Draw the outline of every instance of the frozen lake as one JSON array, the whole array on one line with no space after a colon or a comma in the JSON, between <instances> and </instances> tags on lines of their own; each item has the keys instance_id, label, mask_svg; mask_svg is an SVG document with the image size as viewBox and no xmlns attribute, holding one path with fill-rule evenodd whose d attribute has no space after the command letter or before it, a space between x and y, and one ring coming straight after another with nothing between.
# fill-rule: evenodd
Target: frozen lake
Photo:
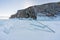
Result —
<instances>
[{"instance_id":1,"label":"frozen lake","mask_svg":"<svg viewBox=\"0 0 60 40\"><path fill-rule=\"evenodd\" d=\"M0 40L60 40L60 21L45 21L31 20L25 20L27 19L24 20L20 19L22 20L16 19L9 19L7 20L0 20Z\"/></svg>"}]
</instances>

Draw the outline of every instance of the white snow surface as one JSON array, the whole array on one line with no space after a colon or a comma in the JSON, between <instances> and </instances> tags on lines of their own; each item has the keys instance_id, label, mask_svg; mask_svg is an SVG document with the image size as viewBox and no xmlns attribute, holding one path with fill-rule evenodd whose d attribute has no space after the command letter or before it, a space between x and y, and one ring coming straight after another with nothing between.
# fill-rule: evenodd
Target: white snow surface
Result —
<instances>
[{"instance_id":1,"label":"white snow surface","mask_svg":"<svg viewBox=\"0 0 60 40\"><path fill-rule=\"evenodd\" d=\"M60 40L60 21L44 21L30 20L24 20L14 19L10 19L8 20L0 20L0 40Z\"/></svg>"}]
</instances>

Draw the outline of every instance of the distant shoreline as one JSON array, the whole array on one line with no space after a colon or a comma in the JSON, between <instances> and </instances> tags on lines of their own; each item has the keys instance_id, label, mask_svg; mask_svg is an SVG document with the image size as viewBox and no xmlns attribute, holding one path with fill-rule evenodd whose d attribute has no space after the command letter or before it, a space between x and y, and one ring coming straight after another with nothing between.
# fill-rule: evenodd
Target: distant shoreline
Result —
<instances>
[{"instance_id":1,"label":"distant shoreline","mask_svg":"<svg viewBox=\"0 0 60 40\"><path fill-rule=\"evenodd\" d=\"M9 16L0 16L0 19L9 19Z\"/></svg>"}]
</instances>

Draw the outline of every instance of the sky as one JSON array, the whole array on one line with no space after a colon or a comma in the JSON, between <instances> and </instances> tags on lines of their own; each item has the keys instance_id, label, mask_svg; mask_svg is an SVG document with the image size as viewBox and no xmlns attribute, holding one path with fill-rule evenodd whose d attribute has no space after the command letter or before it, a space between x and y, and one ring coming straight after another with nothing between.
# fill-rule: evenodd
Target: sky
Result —
<instances>
[{"instance_id":1,"label":"sky","mask_svg":"<svg viewBox=\"0 0 60 40\"><path fill-rule=\"evenodd\" d=\"M0 0L0 19L5 19L10 17L11 15L16 13L18 9L19 10L24 9L30 6L35 5L40 5L45 3L54 2L59 2L59 0Z\"/></svg>"}]
</instances>

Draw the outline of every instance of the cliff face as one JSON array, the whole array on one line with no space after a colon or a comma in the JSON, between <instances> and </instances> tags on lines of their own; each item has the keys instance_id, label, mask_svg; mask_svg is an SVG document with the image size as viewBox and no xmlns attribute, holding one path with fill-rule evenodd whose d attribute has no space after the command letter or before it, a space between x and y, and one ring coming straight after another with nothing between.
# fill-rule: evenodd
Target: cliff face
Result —
<instances>
[{"instance_id":1,"label":"cliff face","mask_svg":"<svg viewBox=\"0 0 60 40\"><path fill-rule=\"evenodd\" d=\"M33 7L29 7L29 8L21 10L18 10L16 14L13 15L9 18L31 18L36 19L37 17L35 16L37 16L35 12Z\"/></svg>"},{"instance_id":2,"label":"cliff face","mask_svg":"<svg viewBox=\"0 0 60 40\"><path fill-rule=\"evenodd\" d=\"M41 5L38 5L32 6L22 10L18 10L16 14L10 16L12 17L9 18L31 18L36 19L38 15L39 16L47 16L51 17L52 16L53 17L57 15L60 15L60 2L55 2L57 3L49 3Z\"/></svg>"}]
</instances>

